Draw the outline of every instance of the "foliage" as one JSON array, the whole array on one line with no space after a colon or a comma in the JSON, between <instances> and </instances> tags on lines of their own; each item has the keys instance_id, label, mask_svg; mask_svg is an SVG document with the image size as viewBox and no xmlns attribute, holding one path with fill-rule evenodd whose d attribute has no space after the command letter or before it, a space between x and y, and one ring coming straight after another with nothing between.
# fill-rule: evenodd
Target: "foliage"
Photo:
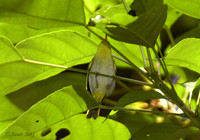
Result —
<instances>
[{"instance_id":1,"label":"foliage","mask_svg":"<svg viewBox=\"0 0 200 140\"><path fill-rule=\"evenodd\" d=\"M111 0L107 1L99 0L48 0L42 1L28 0L0 0L0 125L0 139L11 140L33 139L37 140L48 139L110 139L158 140L163 139L200 139L200 117L199 98L200 54L199 14L200 4L198 0L183 1L177 0ZM103 105L97 103L86 89L86 82L87 66L96 52L98 44L102 41L107 33L117 68L117 86L113 94L104 100ZM96 119L87 119L85 113L88 109L92 109L101 107L101 116Z\"/></svg>"}]
</instances>

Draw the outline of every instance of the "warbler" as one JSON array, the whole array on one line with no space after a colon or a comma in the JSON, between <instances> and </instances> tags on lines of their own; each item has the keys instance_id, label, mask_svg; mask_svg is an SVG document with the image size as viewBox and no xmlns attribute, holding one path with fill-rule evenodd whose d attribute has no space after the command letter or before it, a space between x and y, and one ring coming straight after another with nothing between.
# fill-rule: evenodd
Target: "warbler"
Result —
<instances>
[{"instance_id":1,"label":"warbler","mask_svg":"<svg viewBox=\"0 0 200 140\"><path fill-rule=\"evenodd\" d=\"M112 56L111 49L109 42L107 40L107 36L106 39L102 41L98 47L97 53L96 54L93 58L88 67L89 71L94 72L97 74L93 74L91 73L87 75L87 87L95 100L100 104L105 96L109 96L113 91L115 87L115 78L114 78L116 71L116 66ZM87 113L87 118L91 118L92 116L95 120L99 115L100 111L100 107L96 109L88 110ZM114 77L109 77L98 75L98 73L99 73L112 76Z\"/></svg>"}]
</instances>

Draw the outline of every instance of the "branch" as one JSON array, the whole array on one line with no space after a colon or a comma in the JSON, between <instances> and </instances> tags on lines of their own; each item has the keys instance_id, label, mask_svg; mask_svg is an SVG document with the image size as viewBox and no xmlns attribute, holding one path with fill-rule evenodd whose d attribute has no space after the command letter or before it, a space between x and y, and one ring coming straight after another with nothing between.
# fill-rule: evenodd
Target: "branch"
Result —
<instances>
[{"instance_id":1,"label":"branch","mask_svg":"<svg viewBox=\"0 0 200 140\"><path fill-rule=\"evenodd\" d=\"M144 112L156 114L169 115L174 115L178 116L185 117L185 114L181 113L173 113L158 111L152 111L141 109L136 109L121 107L115 107L103 105L100 105L100 108L105 109L117 110L124 111L129 111Z\"/></svg>"},{"instance_id":2,"label":"branch","mask_svg":"<svg viewBox=\"0 0 200 140\"><path fill-rule=\"evenodd\" d=\"M96 72L92 72L87 70L80 69L64 66L55 64L51 64L49 63L36 61L34 60L24 59L25 62L36 64L41 65L49 66L59 68L65 69L76 72L83 73L87 73L85 74L91 73L89 74L94 74L96 75L97 73ZM100 73L98 73L98 75L104 76L106 77L117 78L119 80L125 81L137 84L144 85L152 87L155 87L151 84L146 82L141 81L128 78L118 76L108 75Z\"/></svg>"}]
</instances>

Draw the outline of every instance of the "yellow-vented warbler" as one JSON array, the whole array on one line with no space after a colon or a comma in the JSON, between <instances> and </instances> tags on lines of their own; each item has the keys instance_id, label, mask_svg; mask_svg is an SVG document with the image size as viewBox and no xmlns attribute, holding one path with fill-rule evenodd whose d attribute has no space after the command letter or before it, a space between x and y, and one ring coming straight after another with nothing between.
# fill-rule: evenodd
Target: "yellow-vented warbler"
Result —
<instances>
[{"instance_id":1,"label":"yellow-vented warbler","mask_svg":"<svg viewBox=\"0 0 200 140\"><path fill-rule=\"evenodd\" d=\"M92 60L89 65L89 71L97 73L95 74L91 74L93 73L88 74L87 79L87 87L88 89L91 93L95 100L99 103L101 103L104 97L110 95L113 91L115 87L115 80L114 75L115 77L116 68L115 63L112 56L110 44L107 41L107 36L106 39L101 42L99 46L96 54ZM89 110L87 112L87 118L91 118L92 117L95 119L99 116L100 110L99 108L95 109ZM99 73L109 75L114 77L107 77L99 75L97 74Z\"/></svg>"}]
</instances>

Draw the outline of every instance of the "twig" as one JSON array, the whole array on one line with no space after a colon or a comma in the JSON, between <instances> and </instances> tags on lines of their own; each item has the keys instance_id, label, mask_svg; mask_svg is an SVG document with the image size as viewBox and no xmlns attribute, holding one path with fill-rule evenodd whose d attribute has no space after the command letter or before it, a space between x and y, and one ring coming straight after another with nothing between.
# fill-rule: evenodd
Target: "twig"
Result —
<instances>
[{"instance_id":1,"label":"twig","mask_svg":"<svg viewBox=\"0 0 200 140\"><path fill-rule=\"evenodd\" d=\"M124 6L128 14L129 10L129 9L125 0L122 0Z\"/></svg>"},{"instance_id":2,"label":"twig","mask_svg":"<svg viewBox=\"0 0 200 140\"><path fill-rule=\"evenodd\" d=\"M74 68L60 65L47 63L46 62L42 62L26 59L23 60L26 62L36 64L48 66L59 68L70 70L75 72L84 73L96 74L96 72L93 72L86 70ZM153 85L149 83L145 82L132 79L118 76L108 75L100 73L97 74L103 76L107 77L116 78L120 80L134 83L142 85L146 85L147 86L153 87Z\"/></svg>"},{"instance_id":3,"label":"twig","mask_svg":"<svg viewBox=\"0 0 200 140\"><path fill-rule=\"evenodd\" d=\"M148 65L144 52L143 48L140 44L139 48L140 47L141 52L144 64L144 68L147 69L148 67Z\"/></svg>"},{"instance_id":4,"label":"twig","mask_svg":"<svg viewBox=\"0 0 200 140\"><path fill-rule=\"evenodd\" d=\"M166 25L164 25L164 27L166 30L168 36L171 42L172 46L176 45L175 44L175 42L172 34L168 26Z\"/></svg>"},{"instance_id":5,"label":"twig","mask_svg":"<svg viewBox=\"0 0 200 140\"><path fill-rule=\"evenodd\" d=\"M151 72L151 74L155 74L155 71L153 63L151 56L150 51L148 47L146 47L147 51L148 58Z\"/></svg>"},{"instance_id":6,"label":"twig","mask_svg":"<svg viewBox=\"0 0 200 140\"><path fill-rule=\"evenodd\" d=\"M172 115L181 116L181 117L185 117L185 114L181 113L173 113L165 112L157 111L153 111L141 109L136 109L121 107L115 107L103 105L100 105L100 108L105 109L117 110L124 111L129 111L144 112L156 114Z\"/></svg>"}]
</instances>

